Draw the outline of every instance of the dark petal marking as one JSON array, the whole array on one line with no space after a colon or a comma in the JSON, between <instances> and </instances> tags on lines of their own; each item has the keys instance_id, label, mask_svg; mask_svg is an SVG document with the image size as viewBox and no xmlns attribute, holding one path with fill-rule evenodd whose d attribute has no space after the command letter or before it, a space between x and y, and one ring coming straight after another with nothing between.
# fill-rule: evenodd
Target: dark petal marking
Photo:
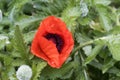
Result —
<instances>
[{"instance_id":1,"label":"dark petal marking","mask_svg":"<svg viewBox=\"0 0 120 80\"><path fill-rule=\"evenodd\" d=\"M62 38L57 34L47 33L44 37L49 40L51 40L55 45L56 43L56 45L58 52L61 52L62 48L63 48L64 42Z\"/></svg>"}]
</instances>

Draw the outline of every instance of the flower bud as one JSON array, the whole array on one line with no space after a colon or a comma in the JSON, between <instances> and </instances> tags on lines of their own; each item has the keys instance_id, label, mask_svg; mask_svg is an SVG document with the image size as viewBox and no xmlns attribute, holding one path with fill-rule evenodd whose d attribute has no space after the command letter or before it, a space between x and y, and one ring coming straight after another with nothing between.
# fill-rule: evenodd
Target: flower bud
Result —
<instances>
[{"instance_id":1,"label":"flower bud","mask_svg":"<svg viewBox=\"0 0 120 80\"><path fill-rule=\"evenodd\" d=\"M89 12L87 4L83 2L80 3L81 16L83 17L87 16L88 12Z\"/></svg>"},{"instance_id":2,"label":"flower bud","mask_svg":"<svg viewBox=\"0 0 120 80\"><path fill-rule=\"evenodd\" d=\"M32 76L32 69L27 65L23 65L19 67L16 73L16 75L18 79L19 80L30 80L30 79Z\"/></svg>"}]
</instances>

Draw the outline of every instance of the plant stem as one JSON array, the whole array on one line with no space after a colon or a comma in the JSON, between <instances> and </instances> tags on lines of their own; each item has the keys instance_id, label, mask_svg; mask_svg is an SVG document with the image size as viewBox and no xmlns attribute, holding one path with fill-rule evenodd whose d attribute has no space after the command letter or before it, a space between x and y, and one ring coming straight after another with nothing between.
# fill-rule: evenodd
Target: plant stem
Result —
<instances>
[{"instance_id":1,"label":"plant stem","mask_svg":"<svg viewBox=\"0 0 120 80\"><path fill-rule=\"evenodd\" d=\"M93 43L95 41L93 40L86 42L76 47L73 52L74 53L80 49L81 48L85 46Z\"/></svg>"},{"instance_id":2,"label":"plant stem","mask_svg":"<svg viewBox=\"0 0 120 80\"><path fill-rule=\"evenodd\" d=\"M74 53L80 49L81 48L87 45L91 44L95 42L98 42L100 40L108 40L112 37L114 36L112 35L107 35L109 36L105 36L98 38L97 38L93 40L91 40L81 44L74 49L73 53ZM118 34L117 37L120 37L120 34Z\"/></svg>"}]
</instances>

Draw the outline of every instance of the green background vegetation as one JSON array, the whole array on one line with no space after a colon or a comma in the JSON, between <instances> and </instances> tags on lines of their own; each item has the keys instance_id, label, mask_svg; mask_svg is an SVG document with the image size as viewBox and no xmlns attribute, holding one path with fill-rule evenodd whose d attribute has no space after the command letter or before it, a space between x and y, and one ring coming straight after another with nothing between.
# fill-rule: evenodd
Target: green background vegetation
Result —
<instances>
[{"instance_id":1,"label":"green background vegetation","mask_svg":"<svg viewBox=\"0 0 120 80\"><path fill-rule=\"evenodd\" d=\"M24 64L25 64L29 65L32 69L33 73L31 80L120 80L120 25L120 0L0 0L0 80L17 80L16 75L16 71L18 67ZM63 66L59 69L53 69L42 60L38 58L33 56L30 51L30 47L32 40L41 20L50 15L52 15L56 16L60 18L66 23L69 30L73 33L75 44L74 48L70 56Z\"/></svg>"}]
</instances>

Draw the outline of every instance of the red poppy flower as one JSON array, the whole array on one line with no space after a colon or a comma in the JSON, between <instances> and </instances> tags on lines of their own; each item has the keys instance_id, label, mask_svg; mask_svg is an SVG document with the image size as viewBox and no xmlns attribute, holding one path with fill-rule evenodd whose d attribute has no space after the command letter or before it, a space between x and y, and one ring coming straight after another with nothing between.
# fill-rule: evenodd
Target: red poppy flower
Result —
<instances>
[{"instance_id":1,"label":"red poppy flower","mask_svg":"<svg viewBox=\"0 0 120 80\"><path fill-rule=\"evenodd\" d=\"M61 20L60 19L53 16L48 16L50 17L45 18L41 23L35 36L33 40L31 48L31 52L36 56L43 59L43 60L47 61L50 66L56 68L60 68L65 61L68 57L69 56L71 51L72 51L74 45L74 41L72 37L72 35L67 28L65 23Z\"/></svg>"}]
</instances>

